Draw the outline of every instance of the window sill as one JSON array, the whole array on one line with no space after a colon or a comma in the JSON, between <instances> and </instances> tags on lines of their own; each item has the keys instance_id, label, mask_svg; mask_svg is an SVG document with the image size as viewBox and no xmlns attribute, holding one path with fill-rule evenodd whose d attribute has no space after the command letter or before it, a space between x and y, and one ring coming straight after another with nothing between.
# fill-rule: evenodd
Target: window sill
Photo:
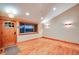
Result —
<instances>
[{"instance_id":1,"label":"window sill","mask_svg":"<svg viewBox=\"0 0 79 59\"><path fill-rule=\"evenodd\" d=\"M34 34L38 34L38 32L29 32L27 33L21 33L18 35L29 35Z\"/></svg>"}]
</instances>

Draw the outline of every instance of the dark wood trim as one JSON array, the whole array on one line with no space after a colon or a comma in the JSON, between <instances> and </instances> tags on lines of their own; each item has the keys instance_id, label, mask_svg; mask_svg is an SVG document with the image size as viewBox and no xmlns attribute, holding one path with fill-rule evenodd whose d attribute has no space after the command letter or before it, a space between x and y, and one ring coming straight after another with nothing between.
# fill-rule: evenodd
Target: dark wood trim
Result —
<instances>
[{"instance_id":1,"label":"dark wood trim","mask_svg":"<svg viewBox=\"0 0 79 59\"><path fill-rule=\"evenodd\" d=\"M51 40L59 41L64 43L71 44L79 46L79 44L78 43L68 42L69 41L59 40L54 38L44 37L46 36L42 37L43 38Z\"/></svg>"}]
</instances>

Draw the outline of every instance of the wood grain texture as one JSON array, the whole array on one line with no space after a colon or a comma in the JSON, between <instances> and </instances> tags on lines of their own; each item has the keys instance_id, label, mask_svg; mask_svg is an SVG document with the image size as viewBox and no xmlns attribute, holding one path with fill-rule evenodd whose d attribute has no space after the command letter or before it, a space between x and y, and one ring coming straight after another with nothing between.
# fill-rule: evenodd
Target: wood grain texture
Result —
<instances>
[{"instance_id":1,"label":"wood grain texture","mask_svg":"<svg viewBox=\"0 0 79 59\"><path fill-rule=\"evenodd\" d=\"M17 44L16 43L16 33L15 35L16 29L14 28L7 28L3 27L3 34L4 32L3 37L3 44L4 42L3 46L5 47L9 46ZM15 22L11 21L11 22L15 24Z\"/></svg>"},{"instance_id":2,"label":"wood grain texture","mask_svg":"<svg viewBox=\"0 0 79 59\"><path fill-rule=\"evenodd\" d=\"M39 39L34 39L27 41L19 43L17 43L17 47L19 48L20 52L16 54L25 55L79 55L79 45L70 44L58 41L54 40L52 40L44 38L37 38Z\"/></svg>"},{"instance_id":3,"label":"wood grain texture","mask_svg":"<svg viewBox=\"0 0 79 59\"><path fill-rule=\"evenodd\" d=\"M14 34L16 31L16 27L11 28L7 28L4 26L4 22L7 21L11 21L12 24L13 22L15 27L16 25L16 20L14 19L8 18L10 17L0 16L0 47L2 48L7 47L13 45L17 44L16 43L16 34Z\"/></svg>"}]
</instances>

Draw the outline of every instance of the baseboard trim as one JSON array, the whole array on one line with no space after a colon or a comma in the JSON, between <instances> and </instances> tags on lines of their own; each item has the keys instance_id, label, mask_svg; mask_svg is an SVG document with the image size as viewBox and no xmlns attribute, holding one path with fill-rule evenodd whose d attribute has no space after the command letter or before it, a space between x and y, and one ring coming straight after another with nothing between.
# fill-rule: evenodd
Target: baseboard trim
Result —
<instances>
[{"instance_id":1,"label":"baseboard trim","mask_svg":"<svg viewBox=\"0 0 79 59\"><path fill-rule=\"evenodd\" d=\"M46 39L53 40L65 43L69 44L78 45L79 47L79 44L77 43L70 42L62 40L54 39L56 38L51 38L43 36L44 37L35 38L24 41L20 42L17 42L17 44L18 44L26 42L32 41L36 40L40 38L45 38Z\"/></svg>"},{"instance_id":2,"label":"baseboard trim","mask_svg":"<svg viewBox=\"0 0 79 59\"><path fill-rule=\"evenodd\" d=\"M46 36L42 37L43 38L51 40L53 40L65 43L70 44L78 45L79 47L79 44L77 43L70 42L62 40L59 40L54 38L44 37Z\"/></svg>"}]
</instances>

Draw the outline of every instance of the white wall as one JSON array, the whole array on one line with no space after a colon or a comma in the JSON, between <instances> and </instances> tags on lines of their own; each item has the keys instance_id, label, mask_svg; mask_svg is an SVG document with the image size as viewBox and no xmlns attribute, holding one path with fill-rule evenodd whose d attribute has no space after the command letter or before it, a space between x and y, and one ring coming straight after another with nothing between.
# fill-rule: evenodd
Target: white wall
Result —
<instances>
[{"instance_id":1,"label":"white wall","mask_svg":"<svg viewBox=\"0 0 79 59\"><path fill-rule=\"evenodd\" d=\"M48 29L47 30L44 26L43 29L43 35L50 38L55 38L61 40L72 42L77 43L79 43L79 4L74 7L68 10L60 15L56 17L50 21L50 28ZM74 21L73 26L72 28L65 28L63 23L66 21L69 20Z\"/></svg>"}]
</instances>

